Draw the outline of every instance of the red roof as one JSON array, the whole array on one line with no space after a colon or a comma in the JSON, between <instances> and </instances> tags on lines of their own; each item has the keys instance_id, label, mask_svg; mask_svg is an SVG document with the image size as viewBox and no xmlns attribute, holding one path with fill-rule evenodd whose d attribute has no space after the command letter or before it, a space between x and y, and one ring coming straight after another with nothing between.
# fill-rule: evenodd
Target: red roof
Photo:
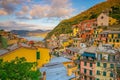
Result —
<instances>
[{"instance_id":1,"label":"red roof","mask_svg":"<svg viewBox=\"0 0 120 80\"><path fill-rule=\"evenodd\" d=\"M29 44L34 44L34 41L29 41Z\"/></svg>"}]
</instances>

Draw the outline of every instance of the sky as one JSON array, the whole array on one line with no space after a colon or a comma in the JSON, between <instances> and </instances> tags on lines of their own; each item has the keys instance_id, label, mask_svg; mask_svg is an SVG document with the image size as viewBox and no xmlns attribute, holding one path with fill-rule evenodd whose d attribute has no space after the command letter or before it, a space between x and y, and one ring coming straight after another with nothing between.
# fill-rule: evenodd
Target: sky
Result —
<instances>
[{"instance_id":1,"label":"sky","mask_svg":"<svg viewBox=\"0 0 120 80\"><path fill-rule=\"evenodd\" d=\"M65 19L69 19L69 18L74 16L84 11L97 4L98 3L106 1L104 0L0 0L0 29L9 30L34 30L38 29L47 30L52 29L57 26L60 22L61 20Z\"/></svg>"}]
</instances>

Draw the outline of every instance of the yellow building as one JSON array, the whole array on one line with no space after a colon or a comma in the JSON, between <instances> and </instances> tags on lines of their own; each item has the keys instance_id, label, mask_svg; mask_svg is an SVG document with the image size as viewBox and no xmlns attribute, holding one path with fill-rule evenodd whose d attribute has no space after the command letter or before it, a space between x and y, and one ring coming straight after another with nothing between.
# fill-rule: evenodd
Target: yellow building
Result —
<instances>
[{"instance_id":1,"label":"yellow building","mask_svg":"<svg viewBox=\"0 0 120 80\"><path fill-rule=\"evenodd\" d=\"M76 26L73 26L73 36L76 36L79 30L80 29Z\"/></svg>"},{"instance_id":2,"label":"yellow building","mask_svg":"<svg viewBox=\"0 0 120 80\"><path fill-rule=\"evenodd\" d=\"M1 58L5 61L10 61L16 58L16 57L21 58L21 57L25 57L28 62L38 62L38 66L36 67L43 67L41 66L49 62L50 60L49 49L43 48L38 48L39 54L38 56L37 54L37 50L34 48L21 47L19 48L4 54L0 56L0 58Z\"/></svg>"},{"instance_id":3,"label":"yellow building","mask_svg":"<svg viewBox=\"0 0 120 80\"><path fill-rule=\"evenodd\" d=\"M62 44L62 45L65 49L66 47L71 45L73 42L73 40L71 39L67 39L69 40L64 40Z\"/></svg>"},{"instance_id":4,"label":"yellow building","mask_svg":"<svg viewBox=\"0 0 120 80\"><path fill-rule=\"evenodd\" d=\"M96 63L96 76L95 74L96 80L116 80L114 79L116 68L116 66L114 60L115 62L115 56L111 54L105 53L101 53L96 55L99 56L99 57Z\"/></svg>"},{"instance_id":5,"label":"yellow building","mask_svg":"<svg viewBox=\"0 0 120 80\"><path fill-rule=\"evenodd\" d=\"M16 39L17 40L13 39L15 40L9 40L7 41L8 45L10 45L17 44L18 40Z\"/></svg>"},{"instance_id":6,"label":"yellow building","mask_svg":"<svg viewBox=\"0 0 120 80\"><path fill-rule=\"evenodd\" d=\"M67 75L69 76L73 76L71 75L75 74L75 78L71 79L72 80L78 80L79 76L78 71L78 67L72 62L63 62L63 65L66 67L67 71Z\"/></svg>"},{"instance_id":7,"label":"yellow building","mask_svg":"<svg viewBox=\"0 0 120 80\"><path fill-rule=\"evenodd\" d=\"M67 42L63 42L63 44L62 44L64 48L68 46L69 46L69 42L65 41Z\"/></svg>"},{"instance_id":8,"label":"yellow building","mask_svg":"<svg viewBox=\"0 0 120 80\"><path fill-rule=\"evenodd\" d=\"M120 47L120 31L110 31L108 34L108 40L107 38L108 42L107 40L108 44L112 44L113 46L117 48L118 47Z\"/></svg>"},{"instance_id":9,"label":"yellow building","mask_svg":"<svg viewBox=\"0 0 120 80\"><path fill-rule=\"evenodd\" d=\"M98 37L99 39L99 34L104 30L100 29L95 29L94 31L93 38L95 39L93 45L96 46L100 43L97 42L99 41Z\"/></svg>"},{"instance_id":10,"label":"yellow building","mask_svg":"<svg viewBox=\"0 0 120 80\"><path fill-rule=\"evenodd\" d=\"M109 25L117 24L118 21L116 21L118 20L111 17L109 17Z\"/></svg>"}]
</instances>

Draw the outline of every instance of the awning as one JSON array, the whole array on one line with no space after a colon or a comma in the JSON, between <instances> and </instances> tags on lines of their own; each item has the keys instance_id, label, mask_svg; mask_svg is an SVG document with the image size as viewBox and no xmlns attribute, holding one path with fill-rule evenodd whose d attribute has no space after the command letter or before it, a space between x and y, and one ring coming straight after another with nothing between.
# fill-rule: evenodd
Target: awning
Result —
<instances>
[{"instance_id":1,"label":"awning","mask_svg":"<svg viewBox=\"0 0 120 80\"><path fill-rule=\"evenodd\" d=\"M82 56L89 57L96 58L95 55L95 53L84 52L82 55Z\"/></svg>"}]
</instances>

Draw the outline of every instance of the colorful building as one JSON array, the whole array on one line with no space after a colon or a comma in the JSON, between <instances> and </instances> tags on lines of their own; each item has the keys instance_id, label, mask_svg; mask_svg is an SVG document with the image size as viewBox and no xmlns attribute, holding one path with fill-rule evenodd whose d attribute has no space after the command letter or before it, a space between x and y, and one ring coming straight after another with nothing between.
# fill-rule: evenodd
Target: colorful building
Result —
<instances>
[{"instance_id":1,"label":"colorful building","mask_svg":"<svg viewBox=\"0 0 120 80\"><path fill-rule=\"evenodd\" d=\"M117 76L116 71L117 67L117 63L116 62L118 57L115 55L117 55L117 51L113 49L112 50L112 46L106 45L101 45L98 47L90 47L83 52L80 62L80 66L81 80L116 80Z\"/></svg>"},{"instance_id":2,"label":"colorful building","mask_svg":"<svg viewBox=\"0 0 120 80\"><path fill-rule=\"evenodd\" d=\"M117 48L120 47L120 31L110 31L108 34L108 42L107 40L108 44L110 44Z\"/></svg>"},{"instance_id":3,"label":"colorful building","mask_svg":"<svg viewBox=\"0 0 120 80\"><path fill-rule=\"evenodd\" d=\"M109 26L109 17L108 13L106 13L102 12L97 18L97 26Z\"/></svg>"},{"instance_id":4,"label":"colorful building","mask_svg":"<svg viewBox=\"0 0 120 80\"><path fill-rule=\"evenodd\" d=\"M99 44L99 34L104 30L100 29L95 29L97 28L94 29L93 40L93 42L94 40L93 45L96 46Z\"/></svg>"},{"instance_id":5,"label":"colorful building","mask_svg":"<svg viewBox=\"0 0 120 80\"><path fill-rule=\"evenodd\" d=\"M1 55L0 54L0 58L1 58L5 61L10 61L16 58L16 57L21 58L21 57L25 57L28 62L37 62L38 64L37 68L38 67L42 67L42 66L50 61L49 49L43 48L37 48L39 49L28 47L21 47L17 48L13 50L8 52Z\"/></svg>"},{"instance_id":6,"label":"colorful building","mask_svg":"<svg viewBox=\"0 0 120 80\"><path fill-rule=\"evenodd\" d=\"M115 58L116 52L109 47L107 50L107 48L103 49L99 48L98 52L97 53L96 69L96 77L95 75L96 79L97 80L116 80L116 76L117 78L116 73L116 59Z\"/></svg>"},{"instance_id":7,"label":"colorful building","mask_svg":"<svg viewBox=\"0 0 120 80\"><path fill-rule=\"evenodd\" d=\"M91 39L93 37L94 29L97 25L97 23L96 19L91 19L93 20L88 20L82 21L82 22L78 24L79 30L80 28L80 33L79 37L85 40L85 41Z\"/></svg>"},{"instance_id":8,"label":"colorful building","mask_svg":"<svg viewBox=\"0 0 120 80\"><path fill-rule=\"evenodd\" d=\"M111 17L109 17L109 13L103 12L97 17L97 25L100 26L107 26L115 24L117 24L118 21L115 19Z\"/></svg>"},{"instance_id":9,"label":"colorful building","mask_svg":"<svg viewBox=\"0 0 120 80\"><path fill-rule=\"evenodd\" d=\"M78 32L79 32L79 28L75 25L72 27L73 31L73 36L77 36Z\"/></svg>"},{"instance_id":10,"label":"colorful building","mask_svg":"<svg viewBox=\"0 0 120 80\"><path fill-rule=\"evenodd\" d=\"M104 31L100 33L99 36L99 41L100 41L104 44L108 43L107 42L108 36L108 32L110 31Z\"/></svg>"},{"instance_id":11,"label":"colorful building","mask_svg":"<svg viewBox=\"0 0 120 80\"><path fill-rule=\"evenodd\" d=\"M95 80L95 73L96 63L95 62L96 58L96 54L93 49L93 47L91 47L85 51L82 55L80 63L80 68L81 80ZM94 49L95 49L95 48L94 47Z\"/></svg>"},{"instance_id":12,"label":"colorful building","mask_svg":"<svg viewBox=\"0 0 120 80\"><path fill-rule=\"evenodd\" d=\"M80 48L80 44L82 39L80 38L73 38L73 47L75 47Z\"/></svg>"},{"instance_id":13,"label":"colorful building","mask_svg":"<svg viewBox=\"0 0 120 80\"><path fill-rule=\"evenodd\" d=\"M120 31L105 31L101 32L99 36L99 40L104 44L109 44L113 45L113 46L118 48L119 46L120 48Z\"/></svg>"},{"instance_id":14,"label":"colorful building","mask_svg":"<svg viewBox=\"0 0 120 80\"><path fill-rule=\"evenodd\" d=\"M114 25L118 23L118 20L111 17L109 17L109 25Z\"/></svg>"}]
</instances>

